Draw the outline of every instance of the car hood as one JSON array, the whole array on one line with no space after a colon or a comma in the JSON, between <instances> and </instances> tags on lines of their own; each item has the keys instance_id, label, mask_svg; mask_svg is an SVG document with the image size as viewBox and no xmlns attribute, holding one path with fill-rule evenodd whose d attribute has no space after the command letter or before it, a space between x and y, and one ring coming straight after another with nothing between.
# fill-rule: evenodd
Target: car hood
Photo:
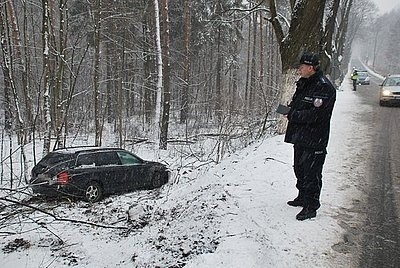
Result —
<instances>
[{"instance_id":1,"label":"car hood","mask_svg":"<svg viewBox=\"0 0 400 268\"><path fill-rule=\"evenodd\" d=\"M146 164L157 165L164 166L166 165L159 162L151 161L144 160L144 163Z\"/></svg>"},{"instance_id":2,"label":"car hood","mask_svg":"<svg viewBox=\"0 0 400 268\"><path fill-rule=\"evenodd\" d=\"M164 164L157 162L151 161L147 161L145 159L143 163L146 165L157 167L165 169L167 169L167 166Z\"/></svg>"},{"instance_id":3,"label":"car hood","mask_svg":"<svg viewBox=\"0 0 400 268\"><path fill-rule=\"evenodd\" d=\"M381 88L383 89L381 90L390 90L392 92L400 92L400 86L385 86Z\"/></svg>"}]
</instances>

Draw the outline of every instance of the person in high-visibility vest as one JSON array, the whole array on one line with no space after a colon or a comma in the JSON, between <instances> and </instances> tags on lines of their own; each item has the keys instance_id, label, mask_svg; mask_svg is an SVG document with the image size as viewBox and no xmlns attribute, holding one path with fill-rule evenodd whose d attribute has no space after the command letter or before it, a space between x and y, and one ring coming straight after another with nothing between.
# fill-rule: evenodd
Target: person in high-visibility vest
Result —
<instances>
[{"instance_id":1,"label":"person in high-visibility vest","mask_svg":"<svg viewBox=\"0 0 400 268\"><path fill-rule=\"evenodd\" d=\"M356 89L358 78L359 77L358 74L357 70L354 70L352 74L351 75L351 79L353 82L353 91L356 91Z\"/></svg>"}]
</instances>

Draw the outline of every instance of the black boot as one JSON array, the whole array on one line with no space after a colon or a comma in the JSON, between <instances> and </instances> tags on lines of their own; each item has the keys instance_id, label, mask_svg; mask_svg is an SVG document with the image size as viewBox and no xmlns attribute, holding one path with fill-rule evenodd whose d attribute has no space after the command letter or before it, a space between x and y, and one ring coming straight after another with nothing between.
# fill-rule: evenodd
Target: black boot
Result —
<instances>
[{"instance_id":1,"label":"black boot","mask_svg":"<svg viewBox=\"0 0 400 268\"><path fill-rule=\"evenodd\" d=\"M296 219L300 221L301 221L312 218L316 217L316 213L317 214L315 209L310 209L312 208L308 207L309 206L305 207L296 215Z\"/></svg>"},{"instance_id":2,"label":"black boot","mask_svg":"<svg viewBox=\"0 0 400 268\"><path fill-rule=\"evenodd\" d=\"M296 207L300 207L304 206L304 201L301 199L297 197L298 198L296 198L293 200L287 202L288 205L291 206Z\"/></svg>"}]
</instances>

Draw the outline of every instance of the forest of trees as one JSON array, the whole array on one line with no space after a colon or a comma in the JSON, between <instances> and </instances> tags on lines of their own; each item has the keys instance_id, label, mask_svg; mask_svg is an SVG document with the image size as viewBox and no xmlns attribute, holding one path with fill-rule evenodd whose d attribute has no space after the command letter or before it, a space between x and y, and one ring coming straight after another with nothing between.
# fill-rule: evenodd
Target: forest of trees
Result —
<instances>
[{"instance_id":1,"label":"forest of trees","mask_svg":"<svg viewBox=\"0 0 400 268\"><path fill-rule=\"evenodd\" d=\"M381 43L381 35L400 31L398 14L374 19L375 5L369 0L257 0L253 1L231 0L194 1L190 0L68 0L45 0L19 1L5 0L0 3L1 60L2 64L0 101L1 117L1 158L3 179L3 163L17 151L25 158L24 146L31 145L45 154L55 148L74 145L72 140L81 135L93 135L96 147L103 145L103 133L106 129L114 133L116 146L124 147L129 143L152 141L161 149L167 149L167 145L175 140L186 141L198 134L220 135L224 140L240 136L249 142L275 130L279 123L274 112L277 103L287 100L294 88L295 73L292 67L303 52L309 50L320 54L324 71L338 84L343 80L350 57L352 40L367 38L364 49L375 67L381 68L382 62L396 62L390 68L398 70L398 46L398 36ZM380 32L378 25L391 23L387 33ZM41 147L36 148L37 140Z\"/></svg>"}]
</instances>

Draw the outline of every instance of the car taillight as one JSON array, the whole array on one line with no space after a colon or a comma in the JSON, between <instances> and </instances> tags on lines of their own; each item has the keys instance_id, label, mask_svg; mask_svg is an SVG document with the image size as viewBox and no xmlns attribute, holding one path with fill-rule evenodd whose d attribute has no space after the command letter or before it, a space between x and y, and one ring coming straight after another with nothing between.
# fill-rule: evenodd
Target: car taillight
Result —
<instances>
[{"instance_id":1,"label":"car taillight","mask_svg":"<svg viewBox=\"0 0 400 268\"><path fill-rule=\"evenodd\" d=\"M69 183L69 174L66 172L59 172L61 173L57 174L57 183L63 185L65 185Z\"/></svg>"}]
</instances>

